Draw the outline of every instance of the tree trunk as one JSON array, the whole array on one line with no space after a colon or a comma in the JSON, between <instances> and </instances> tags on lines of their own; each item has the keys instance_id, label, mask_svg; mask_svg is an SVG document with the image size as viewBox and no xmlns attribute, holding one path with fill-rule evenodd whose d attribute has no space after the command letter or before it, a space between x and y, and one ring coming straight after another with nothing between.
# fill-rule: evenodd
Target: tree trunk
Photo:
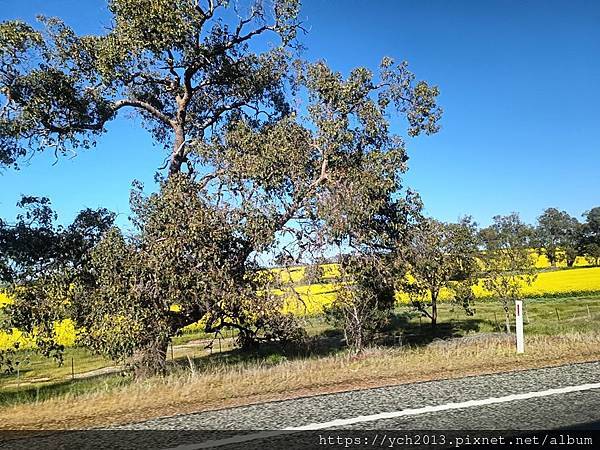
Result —
<instances>
[{"instance_id":1,"label":"tree trunk","mask_svg":"<svg viewBox=\"0 0 600 450\"><path fill-rule=\"evenodd\" d=\"M134 378L137 380L142 380L153 376L164 375L166 371L166 363L169 341L165 339L157 339L157 340L136 351L131 359L131 363L134 370Z\"/></svg>"},{"instance_id":2,"label":"tree trunk","mask_svg":"<svg viewBox=\"0 0 600 450\"><path fill-rule=\"evenodd\" d=\"M431 322L432 327L435 328L437 323L438 312L437 305L437 298L438 294L432 291L431 296L432 305Z\"/></svg>"},{"instance_id":3,"label":"tree trunk","mask_svg":"<svg viewBox=\"0 0 600 450\"><path fill-rule=\"evenodd\" d=\"M357 329L356 331L355 340L355 350L357 354L362 352L363 350L363 334L361 329Z\"/></svg>"},{"instance_id":4,"label":"tree trunk","mask_svg":"<svg viewBox=\"0 0 600 450\"><path fill-rule=\"evenodd\" d=\"M361 312L357 309L356 305L353 305L351 311L349 311L346 320L347 324L345 328L347 328L346 334L347 338L346 345L356 354L361 353L364 345L364 328L365 324Z\"/></svg>"},{"instance_id":5,"label":"tree trunk","mask_svg":"<svg viewBox=\"0 0 600 450\"><path fill-rule=\"evenodd\" d=\"M509 333L511 332L510 319L510 311L509 306L507 301L505 301L503 306L505 313L505 320L506 332Z\"/></svg>"},{"instance_id":6,"label":"tree trunk","mask_svg":"<svg viewBox=\"0 0 600 450\"><path fill-rule=\"evenodd\" d=\"M185 134L184 130L182 126L175 128L175 135L172 153L171 156L169 168L169 176L177 174L181 172L181 168L186 159L185 152Z\"/></svg>"}]
</instances>

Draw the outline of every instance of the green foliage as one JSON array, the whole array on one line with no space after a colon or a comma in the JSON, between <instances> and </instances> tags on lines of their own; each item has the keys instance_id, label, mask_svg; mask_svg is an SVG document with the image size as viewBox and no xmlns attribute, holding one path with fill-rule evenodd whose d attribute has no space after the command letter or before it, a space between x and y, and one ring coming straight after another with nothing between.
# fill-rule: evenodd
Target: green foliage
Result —
<instances>
[{"instance_id":1,"label":"green foliage","mask_svg":"<svg viewBox=\"0 0 600 450\"><path fill-rule=\"evenodd\" d=\"M463 309L466 315L473 316L475 313L474 305L476 298L475 294L472 288L472 283L471 279L464 279L466 280L459 281L453 284L452 288L454 295L452 302L455 305L457 305Z\"/></svg>"},{"instance_id":2,"label":"green foliage","mask_svg":"<svg viewBox=\"0 0 600 450\"><path fill-rule=\"evenodd\" d=\"M75 286L90 279L87 270L89 252L113 223L114 215L104 209L93 210L87 209L80 212L67 228L55 224L56 217L47 198L24 197L17 205L25 211L18 215L14 224L0 223L0 279L13 302L4 308L2 329L10 330L17 328L35 340L36 346L43 355L55 357L61 363L63 346L58 343L54 323L77 313L77 305L68 300Z\"/></svg>"},{"instance_id":3,"label":"green foliage","mask_svg":"<svg viewBox=\"0 0 600 450\"><path fill-rule=\"evenodd\" d=\"M29 290L27 304L17 301L14 308L39 318L30 322L50 331L49 321L68 316L81 331L80 342L115 359L132 359L139 370L163 371L167 343L186 325L202 320L208 333L218 333L225 327L238 329L238 342L245 347L264 340L295 340L303 338L292 317L280 314L283 288L274 275L259 269L260 256L272 255L287 262L317 261L332 244L354 256L344 269L348 287L346 298L351 303L386 311L393 296L391 272L415 214L422 207L417 195L403 191L401 180L408 159L403 138L390 132L389 114L398 113L407 119L409 136L436 132L441 111L436 104L438 89L416 79L405 64L385 58L377 75L359 66L345 78L322 62L311 64L292 60L289 50L300 27L297 0L275 0L269 8L259 1L244 11L226 1L113 0L108 3L114 22L105 35L79 36L59 19L42 19L46 31L42 36L26 25L2 24L14 36L2 41L0 88L7 101L0 114L0 148L16 149L4 159L13 161L20 154L52 147L58 153L91 146L122 108L135 108L157 144L170 148L168 180L159 177L160 191L145 198L138 185L132 193L134 232L128 237L116 229L83 237L76 225L68 240L78 251ZM252 38L270 33L277 39L262 53L255 52ZM226 26L222 16L235 13L234 26ZM306 98L308 103L302 111L293 108ZM39 265L50 259L45 256L35 259Z\"/></svg>"},{"instance_id":4,"label":"green foliage","mask_svg":"<svg viewBox=\"0 0 600 450\"><path fill-rule=\"evenodd\" d=\"M376 332L380 331L390 322L395 302L395 292L393 282L393 272L382 256L353 255L343 257L340 266L341 279L345 281L332 304L324 309L325 317L328 322L337 327L343 329L346 343L353 351L360 352L372 342Z\"/></svg>"},{"instance_id":5,"label":"green foliage","mask_svg":"<svg viewBox=\"0 0 600 450\"><path fill-rule=\"evenodd\" d=\"M414 77L407 71L406 64L394 66L390 58L385 58L378 81L370 71L363 68L356 69L344 80L339 73L332 72L323 62L307 66L298 79L307 86L311 103L307 109L316 129L311 145L321 159L319 181L313 212L307 218L315 217L313 229L318 230L313 241L321 245L332 244L340 249L339 265L341 290L333 304L325 311L329 321L344 329L347 345L360 352L389 319L390 310L394 302L394 278L404 264L403 251L415 219L421 208L419 196L410 191L404 191L401 182L401 174L407 170L405 144L400 137L389 133L388 115L391 109L406 114L409 120L409 134L416 135L422 132L434 132L439 111L434 104L427 114L431 116L431 121L414 121L420 107L415 98L417 87L413 83ZM437 94L434 89L428 92L432 101Z\"/></svg>"},{"instance_id":6,"label":"green foliage","mask_svg":"<svg viewBox=\"0 0 600 450\"><path fill-rule=\"evenodd\" d=\"M471 288L477 281L477 258L479 253L478 242L476 232L477 226L469 216L455 224L442 223L433 219L421 218L415 226L410 239L406 258L409 266L410 280L405 277L401 277L401 289L409 293L409 297L413 307L429 318L434 327L437 321L437 302L440 291L445 288L454 292L455 296L454 301L462 305L468 313L470 309L469 303L475 298Z\"/></svg>"},{"instance_id":7,"label":"green foliage","mask_svg":"<svg viewBox=\"0 0 600 450\"><path fill-rule=\"evenodd\" d=\"M41 50L43 43L41 35L30 26L20 21L9 21L0 23L0 98L5 97L9 103L11 99L10 84L14 83L17 76L16 68L23 61L27 54L35 54ZM22 127L27 126L26 117L22 119L12 117L6 105L0 112L0 165L13 165L18 158L24 156L26 152L26 148L19 144L20 132Z\"/></svg>"},{"instance_id":8,"label":"green foliage","mask_svg":"<svg viewBox=\"0 0 600 450\"><path fill-rule=\"evenodd\" d=\"M281 364L287 361L287 360L286 356L274 353L276 354L274 354L269 355L266 359L265 357L265 361L268 365L273 366Z\"/></svg>"},{"instance_id":9,"label":"green foliage","mask_svg":"<svg viewBox=\"0 0 600 450\"><path fill-rule=\"evenodd\" d=\"M285 49L292 44L300 25L297 19L299 4L297 0L277 0L269 3L257 2L244 11L225 1L209 1L204 5L194 0L110 0L108 7L113 16L112 25L105 34L80 36L58 18L39 18L45 32L41 33L29 25L16 21L0 23L0 99L7 100L0 112L0 164L14 164L29 151L42 151L52 147L57 154L93 147L98 136L106 131L105 125L124 108L134 108L157 142L170 149L170 173L180 172L182 164L191 160L187 146L188 141L203 142L220 121L231 114L244 114L247 109L275 116L285 112L287 107L283 101L283 87L290 58ZM250 51L250 44L258 35L270 35L276 37L263 53ZM234 27L227 26L222 19L233 15Z\"/></svg>"},{"instance_id":10,"label":"green foliage","mask_svg":"<svg viewBox=\"0 0 600 450\"><path fill-rule=\"evenodd\" d=\"M586 222L581 226L580 246L581 252L586 254L591 263L598 266L600 263L600 207L593 208L584 215Z\"/></svg>"},{"instance_id":11,"label":"green foliage","mask_svg":"<svg viewBox=\"0 0 600 450\"><path fill-rule=\"evenodd\" d=\"M292 316L281 314L282 298L272 293L271 285L276 282L275 275L262 271L249 257L258 238L251 233L263 232L239 212L217 209L203 199L202 185L184 176L173 176L162 183L160 192L144 198L139 185L132 193L132 207L136 232L126 239L116 227L109 231L92 251L90 270L93 275L93 284L83 284L72 290L72 301L83 308L77 322L82 331L82 341L90 348L112 358L131 361L140 375L164 371L166 345L186 326L202 320L206 333L218 333L225 327L238 329L238 342L243 346L250 346L263 341L276 341L284 342L300 340L303 334Z\"/></svg>"},{"instance_id":12,"label":"green foliage","mask_svg":"<svg viewBox=\"0 0 600 450\"><path fill-rule=\"evenodd\" d=\"M538 219L538 225L535 231L535 241L540 251L545 253L552 266L556 266L556 263L566 258L567 267L572 267L579 252L578 246L580 241L580 225L576 218L572 217L564 211L560 211L555 208L548 208L544 212ZM559 249L564 252L558 252Z\"/></svg>"},{"instance_id":13,"label":"green foliage","mask_svg":"<svg viewBox=\"0 0 600 450\"><path fill-rule=\"evenodd\" d=\"M507 216L495 216L493 225L480 232L485 248L482 260L485 272L484 287L502 302L505 313L506 331L510 333L510 306L513 301L522 298L522 290L525 285L531 285L536 278L535 263L531 256L529 249L531 245L532 230L520 220L518 214L514 213Z\"/></svg>"},{"instance_id":14,"label":"green foliage","mask_svg":"<svg viewBox=\"0 0 600 450\"><path fill-rule=\"evenodd\" d=\"M14 348L0 350L0 374L12 374L20 364L20 361L17 356L18 344L16 344Z\"/></svg>"}]
</instances>

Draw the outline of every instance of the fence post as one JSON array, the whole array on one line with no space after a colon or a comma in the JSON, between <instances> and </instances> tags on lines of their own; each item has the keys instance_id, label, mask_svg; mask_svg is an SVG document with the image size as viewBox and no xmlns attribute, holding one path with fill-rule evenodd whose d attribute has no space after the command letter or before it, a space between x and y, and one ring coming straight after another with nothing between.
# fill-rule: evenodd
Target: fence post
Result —
<instances>
[{"instance_id":1,"label":"fence post","mask_svg":"<svg viewBox=\"0 0 600 450\"><path fill-rule=\"evenodd\" d=\"M589 305L586 305L588 314L588 318L591 320L592 318Z\"/></svg>"},{"instance_id":2,"label":"fence post","mask_svg":"<svg viewBox=\"0 0 600 450\"><path fill-rule=\"evenodd\" d=\"M74 357L71 358L72 379L73 381L74 379Z\"/></svg>"},{"instance_id":3,"label":"fence post","mask_svg":"<svg viewBox=\"0 0 600 450\"><path fill-rule=\"evenodd\" d=\"M560 322L560 317L559 312L557 308L555 308L556 315L557 317L557 321Z\"/></svg>"}]
</instances>

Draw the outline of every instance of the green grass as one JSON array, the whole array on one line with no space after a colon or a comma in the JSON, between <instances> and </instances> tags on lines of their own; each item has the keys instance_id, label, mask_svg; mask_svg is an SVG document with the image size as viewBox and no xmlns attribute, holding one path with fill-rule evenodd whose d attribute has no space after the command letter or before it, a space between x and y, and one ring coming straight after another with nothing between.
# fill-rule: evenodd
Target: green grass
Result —
<instances>
[{"instance_id":1,"label":"green grass","mask_svg":"<svg viewBox=\"0 0 600 450\"><path fill-rule=\"evenodd\" d=\"M8 383L14 383L19 382L24 384L36 382L38 380L46 382L64 378L72 375L72 370L77 374L94 370L109 366L114 364L110 360L94 354L84 348L74 347L65 349L63 357L63 364L59 365L55 359L45 357L32 350L24 350L18 352L19 367L18 378L16 373L11 375L4 374L0 375L0 388Z\"/></svg>"},{"instance_id":2,"label":"green grass","mask_svg":"<svg viewBox=\"0 0 600 450\"><path fill-rule=\"evenodd\" d=\"M458 337L478 333L505 332L505 317L501 302L494 300L479 300L474 304L475 314L469 317L462 308L448 303L439 303L438 308L438 325L434 331L430 325L430 320L424 316L419 319L419 314L406 305L396 309L396 318L388 331L400 333L405 343L421 345L438 338ZM524 299L525 316L524 321L524 335L558 335L568 333L584 333L600 330L600 296L586 296L581 297ZM515 330L514 306L510 306L511 332Z\"/></svg>"},{"instance_id":3,"label":"green grass","mask_svg":"<svg viewBox=\"0 0 600 450\"><path fill-rule=\"evenodd\" d=\"M87 372L113 365L113 362L100 356L94 354L83 348L65 348L63 364L59 365L56 360L42 356L31 350L18 351L19 367L18 373L0 375L0 406L41 401L56 397L62 397L68 395L78 395L96 390L105 390L113 386L120 386L130 381L130 376L114 375L108 375L82 379L71 380L72 371L76 374Z\"/></svg>"},{"instance_id":4,"label":"green grass","mask_svg":"<svg viewBox=\"0 0 600 450\"><path fill-rule=\"evenodd\" d=\"M546 298L524 299L524 306L525 315L524 331L534 334L562 334L566 332L581 332L597 330L600 328L600 296L587 296L586 297ZM467 320L479 325L478 331L486 332L501 331L504 326L504 311L499 301L491 300L487 301L478 301L475 305L476 315L468 317L457 307L453 308L449 305L442 305L440 313L442 321L457 320ZM510 312L511 316L511 327L514 327L514 306L511 306Z\"/></svg>"},{"instance_id":5,"label":"green grass","mask_svg":"<svg viewBox=\"0 0 600 450\"><path fill-rule=\"evenodd\" d=\"M13 386L0 390L0 407L26 403L35 403L40 402L54 398L70 396L74 397L79 395L97 392L106 392L130 383L133 379L129 376L111 374L87 379L48 382L29 385Z\"/></svg>"}]
</instances>

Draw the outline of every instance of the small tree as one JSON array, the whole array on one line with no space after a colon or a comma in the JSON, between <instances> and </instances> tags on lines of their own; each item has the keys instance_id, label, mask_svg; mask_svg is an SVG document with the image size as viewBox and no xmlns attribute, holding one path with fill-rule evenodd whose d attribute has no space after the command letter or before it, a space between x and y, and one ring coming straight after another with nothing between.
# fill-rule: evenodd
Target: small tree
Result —
<instances>
[{"instance_id":1,"label":"small tree","mask_svg":"<svg viewBox=\"0 0 600 450\"><path fill-rule=\"evenodd\" d=\"M413 306L420 312L431 320L431 324L435 328L438 318L438 311L437 304L440 291L445 288L455 292L461 303L469 312L468 289L475 281L475 276L477 269L477 257L478 250L476 234L476 225L469 216L456 224L447 224L431 219L422 219L416 227L409 245L408 260L409 264L408 277L403 284L403 289L408 292Z\"/></svg>"},{"instance_id":2,"label":"small tree","mask_svg":"<svg viewBox=\"0 0 600 450\"><path fill-rule=\"evenodd\" d=\"M340 265L340 280L341 284L336 297L332 304L324 309L326 320L343 330L345 342L353 352L358 353L371 343L375 333L383 328L390 320L395 301L395 293L392 274L390 267L384 267L383 260L379 255L371 258L364 256L349 256L342 258Z\"/></svg>"},{"instance_id":3,"label":"small tree","mask_svg":"<svg viewBox=\"0 0 600 450\"><path fill-rule=\"evenodd\" d=\"M202 320L206 333L219 333L225 328L238 329L238 343L245 348L267 341L287 342L301 338L303 334L293 317L282 313L283 297L273 293L277 283L277 274L263 270L248 255L248 247L269 239L270 230L249 224L246 217L233 212L212 207L201 196L201 185L183 176L175 176L163 182L159 193L144 197L139 189L133 191L132 202L136 232L126 239L118 229L112 229L93 250L90 271L93 275L93 283L81 285L72 295L73 303L87 306L80 316L83 339L88 347L117 359L130 359L139 378L164 372L167 347L172 338L184 327Z\"/></svg>"},{"instance_id":4,"label":"small tree","mask_svg":"<svg viewBox=\"0 0 600 450\"><path fill-rule=\"evenodd\" d=\"M535 241L538 246L540 254L545 254L553 268L560 261L566 261L568 267L572 267L578 254L578 248L580 229L580 225L576 218L572 217L564 211L560 211L555 208L548 208L544 212L538 219L538 224L535 230Z\"/></svg>"},{"instance_id":5,"label":"small tree","mask_svg":"<svg viewBox=\"0 0 600 450\"><path fill-rule=\"evenodd\" d=\"M510 312L512 302L522 297L523 286L532 284L536 277L535 268L535 263L529 251L532 230L520 220L518 214L514 213L507 216L497 216L493 218L494 223L489 227L481 231L480 235L484 245L484 251L482 255L482 262L485 270L484 287L501 302L505 313L505 320L506 332L510 334Z\"/></svg>"},{"instance_id":6,"label":"small tree","mask_svg":"<svg viewBox=\"0 0 600 450\"><path fill-rule=\"evenodd\" d=\"M354 352L361 352L365 346L370 344L375 333L382 330L391 316L395 303L399 274L404 274L407 268L405 251L413 228L422 208L422 204L418 195L410 191L403 197L385 188L386 195L382 195L377 202L371 202L368 197L361 200L365 203L353 202L346 211L344 225L340 223L328 230L344 243L348 253L338 255L338 263L340 274L338 280L339 292L331 307L326 309L326 315L331 322L343 329L347 344ZM368 187L375 189L378 185L374 183ZM352 225L357 221L361 226Z\"/></svg>"}]
</instances>

